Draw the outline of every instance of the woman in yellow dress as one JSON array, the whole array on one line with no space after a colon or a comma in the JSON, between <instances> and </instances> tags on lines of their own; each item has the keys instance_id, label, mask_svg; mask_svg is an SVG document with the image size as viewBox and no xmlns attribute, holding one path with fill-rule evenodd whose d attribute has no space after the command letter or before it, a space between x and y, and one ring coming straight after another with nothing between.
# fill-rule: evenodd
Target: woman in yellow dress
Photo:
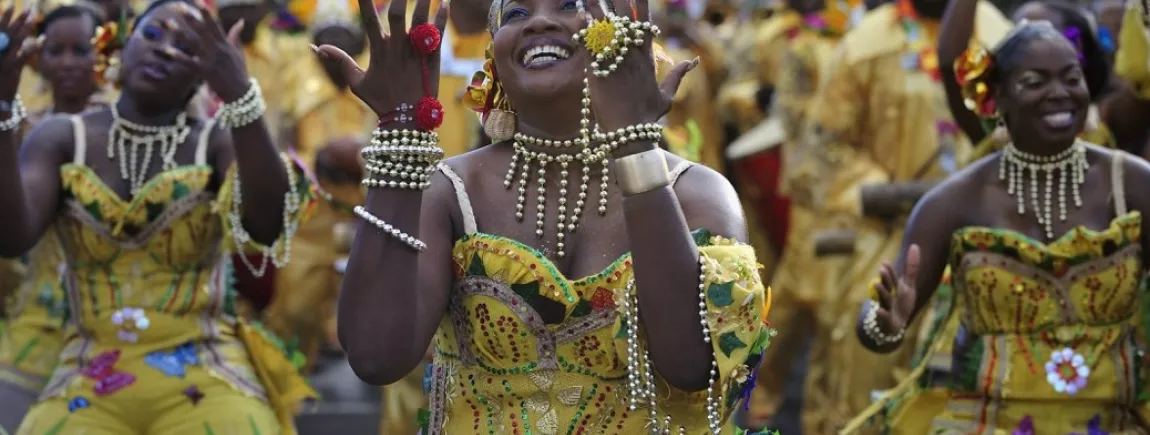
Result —
<instances>
[{"instance_id":1,"label":"woman in yellow dress","mask_svg":"<svg viewBox=\"0 0 1150 435\"><path fill-rule=\"evenodd\" d=\"M885 408L884 428L891 434L1059 434L1082 433L1143 434L1150 430L1144 389L1146 374L1142 356L1146 345L1147 293L1143 290L1144 266L1147 262L1141 213L1150 211L1150 194L1140 187L1150 181L1150 167L1144 161L1077 138L1087 120L1090 102L1089 89L1109 78L1082 64L1075 46L1047 21L1023 23L990 53L973 47L960 60L958 71L970 103L984 117L996 110L1013 141L1001 150L973 163L929 192L916 207L907 225L902 254L894 266L882 266L870 301L863 303L856 332L862 344L877 352L891 352L902 344L906 327L930 300L948 266L959 303L951 314L961 320L953 340L953 375L942 399L920 395L925 364L843 431L851 434ZM930 344L932 351L945 344L940 340Z\"/></svg>"},{"instance_id":2,"label":"woman in yellow dress","mask_svg":"<svg viewBox=\"0 0 1150 435\"><path fill-rule=\"evenodd\" d=\"M1090 77L1109 77L1111 73L1106 54L1085 16L1072 7L1055 3L1031 2L1018 7L1012 18L1017 22L1028 20L1044 20L1050 22L1073 42L1081 55L1082 62L1093 68ZM966 106L953 69L948 69L946 82L948 99L956 118L968 129L967 134L979 142L969 160L962 162L964 166L1002 149L1010 141L1003 127L993 126L988 134L984 121ZM944 275L943 284L932 299L924 316L926 328L918 338L913 362L918 363L927 350L927 344L936 341L949 342L957 332L960 319L948 315L955 301L948 271ZM966 0L956 0L956 4L950 10L941 33L940 61L952 66L956 57L967 48L970 29L965 23L973 2ZM951 350L944 344L942 348L936 349L929 360L922 362L928 365L923 385L945 386L950 380ZM1100 118L1097 104L1092 103L1084 129L1079 136L1083 140L1113 148L1116 142ZM1099 96L1108 90L1108 80L1098 80L1087 83L1094 103L1103 99Z\"/></svg>"},{"instance_id":3,"label":"woman in yellow dress","mask_svg":"<svg viewBox=\"0 0 1150 435\"><path fill-rule=\"evenodd\" d=\"M65 264L59 243L53 234L47 234L27 255L28 273L5 311L9 321L0 334L0 404L0 429L14 431L45 385L64 343L62 330L68 308L62 287ZM56 114L72 114L107 106L101 87L102 68L96 68L114 33L107 28L98 27L104 21L95 4L77 3L50 9L36 28L39 44L37 56L38 69L49 86L52 102L51 107L29 114L24 127L26 131L46 117Z\"/></svg>"},{"instance_id":4,"label":"woman in yellow dress","mask_svg":"<svg viewBox=\"0 0 1150 435\"><path fill-rule=\"evenodd\" d=\"M229 284L230 250L249 243L264 244L267 255L282 265L283 240L291 235L310 198L308 185L276 150L261 120L264 107L258 84L248 79L239 49L228 38L207 10L180 0L154 2L138 19L121 54L121 97L111 106L77 115L48 118L26 137L18 160L15 129L25 114L15 91L26 54L17 50L32 27L26 15L6 11L0 19L0 28L10 44L0 58L0 100L8 104L0 115L0 144L6 151L0 158L6 180L0 197L5 231L0 240L0 255L14 255L29 250L48 230L57 235L67 262L65 274L68 308L63 347L49 381L16 433L26 435L62 433L119 434L294 433L292 417L300 401L314 395L270 337L235 317L235 297ZM226 102L215 121L204 122L184 111L204 82Z\"/></svg>"},{"instance_id":5,"label":"woman in yellow dress","mask_svg":"<svg viewBox=\"0 0 1150 435\"><path fill-rule=\"evenodd\" d=\"M648 3L604 3L540 0L493 3L489 20L493 41L487 64L468 97L477 104L494 144L444 161L433 130L438 126L437 46L447 13L441 8L433 25L428 22L428 0L417 2L410 30L403 32L406 2L393 2L387 14L392 34L384 37L376 14L361 14L370 38L371 64L365 71L336 47L319 47L319 57L343 69L356 94L381 117L371 146L366 147L368 198L355 212L361 218L339 299L339 337L353 369L366 382L383 385L401 380L420 362L433 339L436 353L425 380L430 404L423 433L637 433L655 430L692 435L717 433L753 383L753 372L770 336L763 322L766 299L752 248L744 244L746 230L733 189L722 175L657 148L662 127L654 122L666 112L681 78L695 63L683 60L673 68L661 88L656 81ZM611 42L620 26L632 36ZM603 18L610 6L624 14Z\"/></svg>"}]
</instances>

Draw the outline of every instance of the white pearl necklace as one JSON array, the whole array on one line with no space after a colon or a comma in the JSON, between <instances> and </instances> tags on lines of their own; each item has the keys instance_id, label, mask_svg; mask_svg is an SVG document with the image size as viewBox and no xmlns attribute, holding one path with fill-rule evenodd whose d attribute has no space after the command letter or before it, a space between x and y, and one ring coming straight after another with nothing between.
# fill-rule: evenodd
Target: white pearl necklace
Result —
<instances>
[{"instance_id":1,"label":"white pearl necklace","mask_svg":"<svg viewBox=\"0 0 1150 435\"><path fill-rule=\"evenodd\" d=\"M1054 174L1058 173L1058 195L1059 219L1064 222L1067 218L1066 190L1069 179L1075 207L1082 207L1080 187L1085 181L1085 172L1089 165L1086 158L1086 147L1079 141L1054 156L1040 156L1019 151L1013 144L1008 144L1002 152L999 168L999 179L1008 181L1008 193L1016 197L1019 215L1025 214L1026 206L1026 195L1023 188L1025 174L1029 172L1030 184L1030 201L1039 224L1043 226L1047 240L1054 240L1052 212L1052 196L1054 188ZM1039 201L1039 172L1045 173L1045 190L1042 204Z\"/></svg>"},{"instance_id":2,"label":"white pearl necklace","mask_svg":"<svg viewBox=\"0 0 1150 435\"><path fill-rule=\"evenodd\" d=\"M131 194L136 194L146 181L145 176L150 168L155 144L159 143L162 162L162 170L166 171L176 169L175 153L179 146L185 141L191 130L187 123L187 112L179 112L174 125L154 126L138 124L122 118L118 111L117 104L111 104L111 110L113 121L108 133L107 148L108 159L114 159L118 151L121 177L129 182ZM142 161L140 161L138 153L141 144L145 147Z\"/></svg>"}]
</instances>

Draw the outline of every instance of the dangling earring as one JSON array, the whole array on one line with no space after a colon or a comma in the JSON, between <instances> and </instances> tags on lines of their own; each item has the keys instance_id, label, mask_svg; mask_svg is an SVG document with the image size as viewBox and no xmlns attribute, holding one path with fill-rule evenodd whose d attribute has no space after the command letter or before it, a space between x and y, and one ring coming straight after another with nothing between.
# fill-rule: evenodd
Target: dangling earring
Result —
<instances>
[{"instance_id":1,"label":"dangling earring","mask_svg":"<svg viewBox=\"0 0 1150 435\"><path fill-rule=\"evenodd\" d=\"M996 143L1005 145L1011 141L1010 135L1005 123L1004 118L1001 114L996 114L996 118L995 127L991 134L991 137Z\"/></svg>"},{"instance_id":2,"label":"dangling earring","mask_svg":"<svg viewBox=\"0 0 1150 435\"><path fill-rule=\"evenodd\" d=\"M512 139L516 129L517 121L515 112L509 110L497 109L492 109L487 115L483 125L484 131L493 142L500 142Z\"/></svg>"}]
</instances>

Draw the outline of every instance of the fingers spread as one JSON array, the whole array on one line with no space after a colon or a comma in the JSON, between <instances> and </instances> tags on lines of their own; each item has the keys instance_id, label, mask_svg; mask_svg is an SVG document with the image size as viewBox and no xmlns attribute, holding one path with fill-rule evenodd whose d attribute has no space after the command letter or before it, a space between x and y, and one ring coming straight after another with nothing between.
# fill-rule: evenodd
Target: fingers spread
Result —
<instances>
[{"instance_id":1,"label":"fingers spread","mask_svg":"<svg viewBox=\"0 0 1150 435\"><path fill-rule=\"evenodd\" d=\"M414 26L425 23L428 21L430 6L430 0L417 0L413 13L411 22L411 26Z\"/></svg>"},{"instance_id":2,"label":"fingers spread","mask_svg":"<svg viewBox=\"0 0 1150 435\"><path fill-rule=\"evenodd\" d=\"M439 7L436 15L434 24L440 31L441 35L444 34L449 15L449 1L443 1Z\"/></svg>"},{"instance_id":3,"label":"fingers spread","mask_svg":"<svg viewBox=\"0 0 1150 435\"><path fill-rule=\"evenodd\" d=\"M165 54L174 60L194 70L200 70L202 66L198 57L190 56L171 46L168 46L163 49Z\"/></svg>"},{"instance_id":4,"label":"fingers spread","mask_svg":"<svg viewBox=\"0 0 1150 435\"><path fill-rule=\"evenodd\" d=\"M353 86L357 86L362 79L364 72L352 57L342 50L337 47L329 45L324 45L320 47L312 46L312 50L316 53L321 62L340 71L347 83Z\"/></svg>"},{"instance_id":5,"label":"fingers spread","mask_svg":"<svg viewBox=\"0 0 1150 435\"><path fill-rule=\"evenodd\" d=\"M378 13L372 0L358 0L360 20L364 29L367 33L370 43L374 46L382 43L383 32ZM391 7L395 7L394 3Z\"/></svg>"},{"instance_id":6,"label":"fingers spread","mask_svg":"<svg viewBox=\"0 0 1150 435\"><path fill-rule=\"evenodd\" d=\"M920 247L916 244L911 244L907 251L905 268L903 278L909 285L914 285L916 282L921 258Z\"/></svg>"},{"instance_id":7,"label":"fingers spread","mask_svg":"<svg viewBox=\"0 0 1150 435\"><path fill-rule=\"evenodd\" d=\"M680 61L670 70L660 85L660 90L666 100L672 100L681 85L682 81L686 74L698 65L699 60L697 57L691 61Z\"/></svg>"},{"instance_id":8,"label":"fingers spread","mask_svg":"<svg viewBox=\"0 0 1150 435\"><path fill-rule=\"evenodd\" d=\"M388 10L389 32L392 38L406 35L406 25L407 3L406 1L392 1ZM370 0L359 0L362 2L366 1L370 4Z\"/></svg>"},{"instance_id":9,"label":"fingers spread","mask_svg":"<svg viewBox=\"0 0 1150 435\"><path fill-rule=\"evenodd\" d=\"M14 7L10 7L5 9L3 14L0 18L0 28L7 29L11 21L12 17L14 13Z\"/></svg>"},{"instance_id":10,"label":"fingers spread","mask_svg":"<svg viewBox=\"0 0 1150 435\"><path fill-rule=\"evenodd\" d=\"M240 40L240 34L245 26L245 20L241 19L236 23L234 24L227 34L227 40L232 47L241 48L242 46Z\"/></svg>"},{"instance_id":11,"label":"fingers spread","mask_svg":"<svg viewBox=\"0 0 1150 435\"><path fill-rule=\"evenodd\" d=\"M634 7L636 14L635 19L640 22L649 21L650 17L649 0L632 0L634 3Z\"/></svg>"}]
</instances>

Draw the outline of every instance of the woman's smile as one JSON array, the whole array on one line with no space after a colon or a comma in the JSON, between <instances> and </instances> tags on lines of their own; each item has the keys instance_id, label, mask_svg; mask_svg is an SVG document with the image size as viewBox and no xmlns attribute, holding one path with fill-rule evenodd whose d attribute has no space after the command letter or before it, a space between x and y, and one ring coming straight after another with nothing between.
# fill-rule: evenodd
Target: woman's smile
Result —
<instances>
[{"instance_id":1,"label":"woman's smile","mask_svg":"<svg viewBox=\"0 0 1150 435\"><path fill-rule=\"evenodd\" d=\"M521 66L527 69L544 69L553 66L570 58L573 52L573 48L571 44L556 38L550 38L541 37L528 39L518 51Z\"/></svg>"}]
</instances>

